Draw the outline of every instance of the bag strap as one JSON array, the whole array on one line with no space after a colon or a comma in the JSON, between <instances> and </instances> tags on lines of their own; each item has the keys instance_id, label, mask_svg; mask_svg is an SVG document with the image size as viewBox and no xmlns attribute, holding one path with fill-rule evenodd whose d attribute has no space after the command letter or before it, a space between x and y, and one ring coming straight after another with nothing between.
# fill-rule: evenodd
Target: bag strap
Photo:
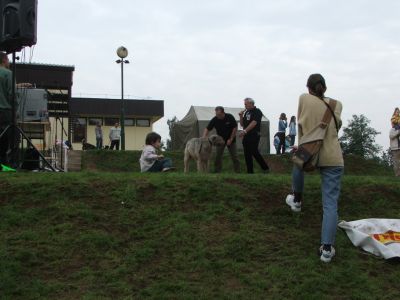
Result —
<instances>
[{"instance_id":1,"label":"bag strap","mask_svg":"<svg viewBox=\"0 0 400 300\"><path fill-rule=\"evenodd\" d=\"M334 118L334 120L337 132L339 132L338 122L334 113L334 111L336 107L337 101L329 98L329 104L324 101L326 100L321 99L323 103L327 106L327 110L326 110L324 115L322 119L322 124L328 126L332 117Z\"/></svg>"}]
</instances>

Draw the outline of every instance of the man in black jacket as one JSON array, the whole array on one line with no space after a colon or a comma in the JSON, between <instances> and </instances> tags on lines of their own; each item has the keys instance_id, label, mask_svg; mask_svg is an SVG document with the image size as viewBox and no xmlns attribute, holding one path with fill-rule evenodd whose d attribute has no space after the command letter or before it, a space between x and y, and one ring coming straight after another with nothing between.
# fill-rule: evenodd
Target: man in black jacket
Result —
<instances>
[{"instance_id":1,"label":"man in black jacket","mask_svg":"<svg viewBox=\"0 0 400 300\"><path fill-rule=\"evenodd\" d=\"M208 133L215 127L217 134L223 138L226 144L222 146L216 146L215 171L217 173L221 172L222 166L222 156L226 145L230 154L235 172L238 173L240 172L240 165L237 154L236 139L237 127L237 123L234 117L230 114L225 112L223 106L217 106L215 109L215 117L210 121L208 125L204 130L203 137L207 137Z\"/></svg>"},{"instance_id":2,"label":"man in black jacket","mask_svg":"<svg viewBox=\"0 0 400 300\"><path fill-rule=\"evenodd\" d=\"M259 152L258 148L260 140L261 121L263 115L260 109L256 108L254 100L251 98L245 98L244 101L245 109L239 113L241 127L242 125L243 129L240 133L240 137L243 138L243 147L244 153L247 169L247 173L254 173L253 166L253 156L265 173L269 172L269 168L267 164Z\"/></svg>"}]
</instances>

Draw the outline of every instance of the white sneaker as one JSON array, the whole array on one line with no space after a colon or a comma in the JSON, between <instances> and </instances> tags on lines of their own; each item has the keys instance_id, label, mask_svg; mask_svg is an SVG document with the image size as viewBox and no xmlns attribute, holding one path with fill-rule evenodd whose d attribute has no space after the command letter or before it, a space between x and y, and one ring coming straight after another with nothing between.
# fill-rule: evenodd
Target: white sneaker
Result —
<instances>
[{"instance_id":1,"label":"white sneaker","mask_svg":"<svg viewBox=\"0 0 400 300\"><path fill-rule=\"evenodd\" d=\"M301 202L294 202L294 195L290 194L286 196L286 204L290 206L291 210L295 212L300 212L301 210Z\"/></svg>"},{"instance_id":2,"label":"white sneaker","mask_svg":"<svg viewBox=\"0 0 400 300\"><path fill-rule=\"evenodd\" d=\"M332 245L330 251L327 251L323 249L323 246L321 246L320 249L320 253L321 253L320 257L321 261L326 262L324 263L329 263L335 255L335 249Z\"/></svg>"}]
</instances>

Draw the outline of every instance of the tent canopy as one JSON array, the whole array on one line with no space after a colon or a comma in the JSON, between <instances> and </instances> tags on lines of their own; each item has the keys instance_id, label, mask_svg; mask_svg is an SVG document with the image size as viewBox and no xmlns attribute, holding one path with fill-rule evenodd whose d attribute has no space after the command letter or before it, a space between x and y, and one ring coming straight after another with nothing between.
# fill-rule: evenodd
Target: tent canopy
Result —
<instances>
[{"instance_id":1,"label":"tent canopy","mask_svg":"<svg viewBox=\"0 0 400 300\"><path fill-rule=\"evenodd\" d=\"M191 106L189 111L183 119L173 124L171 130L171 134L172 150L183 150L188 140L195 137L200 137L210 121L215 115L215 107L195 106ZM270 153L270 145L269 140L270 136L269 129L270 126L269 121L264 115L261 122L261 136L259 149L262 154L266 154ZM243 108L236 108L224 107L225 112L233 115L238 123L238 130L242 129L239 123L239 112L243 110ZM242 144L240 139L237 134L237 146L239 151L243 150ZM213 129L210 134L215 134L215 129Z\"/></svg>"}]
</instances>

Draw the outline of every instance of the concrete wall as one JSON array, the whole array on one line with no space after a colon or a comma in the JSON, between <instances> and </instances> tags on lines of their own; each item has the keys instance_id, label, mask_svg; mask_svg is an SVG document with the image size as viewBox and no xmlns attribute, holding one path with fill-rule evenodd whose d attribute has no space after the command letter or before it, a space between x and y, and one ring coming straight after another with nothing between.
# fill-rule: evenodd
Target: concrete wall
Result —
<instances>
[{"instance_id":1,"label":"concrete wall","mask_svg":"<svg viewBox=\"0 0 400 300\"><path fill-rule=\"evenodd\" d=\"M153 130L153 124L151 121L150 127L125 126L125 150L142 150L145 143L145 136ZM95 131L95 126L88 125L87 128L87 142L91 144L96 145ZM102 126L103 132L103 146L110 144L109 137L109 133L111 126ZM81 144L73 144L74 149L81 149Z\"/></svg>"},{"instance_id":2,"label":"concrete wall","mask_svg":"<svg viewBox=\"0 0 400 300\"><path fill-rule=\"evenodd\" d=\"M142 150L145 143L145 136L153 130L154 120L150 120L150 127L125 126L125 150ZM45 139L46 149L50 149L55 143L56 139L61 140L61 138L66 141L68 138L67 134L68 132L68 120L66 117L64 120L64 128L66 133L62 134L62 127L60 121L56 122L56 118L49 118L50 125L46 126L48 130L46 132ZM95 131L95 125L87 125L87 142L91 144L96 145ZM109 133L111 126L102 126L103 132L103 146L109 145ZM38 149L43 150L42 140L32 140L33 143ZM72 143L74 150L82 150L82 143Z\"/></svg>"}]
</instances>

